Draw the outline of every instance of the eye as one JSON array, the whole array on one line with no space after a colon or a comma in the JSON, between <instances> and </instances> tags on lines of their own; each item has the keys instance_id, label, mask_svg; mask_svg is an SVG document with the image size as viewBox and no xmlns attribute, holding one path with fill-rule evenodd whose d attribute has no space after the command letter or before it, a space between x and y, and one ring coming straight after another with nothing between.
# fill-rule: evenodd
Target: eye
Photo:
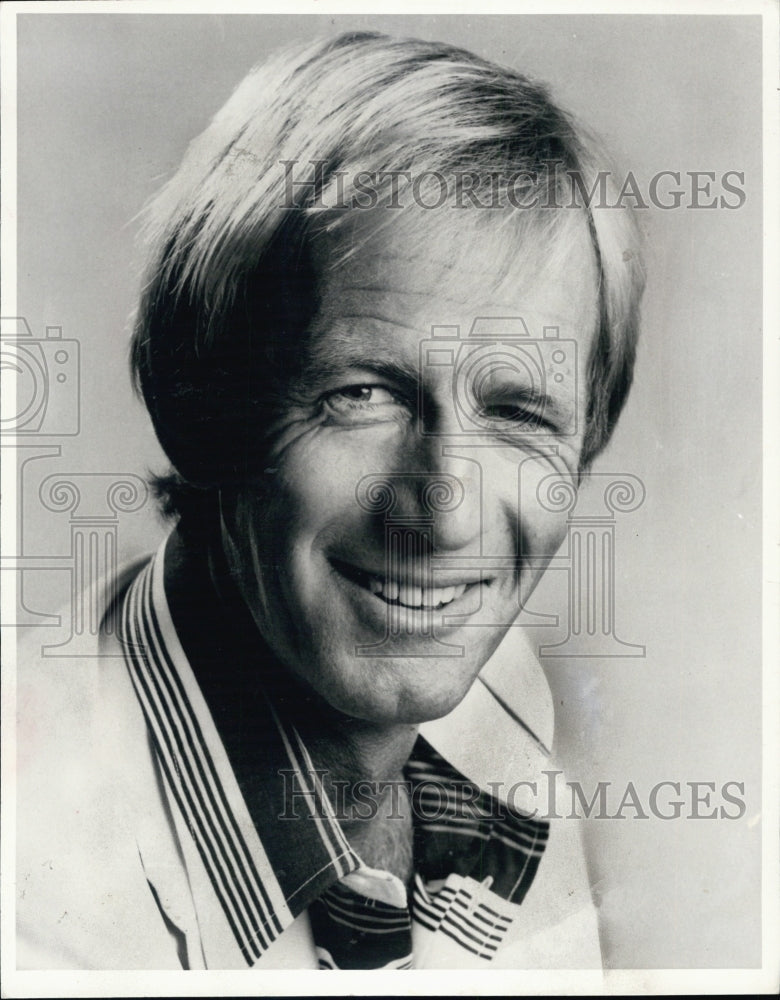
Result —
<instances>
[{"instance_id":1,"label":"eye","mask_svg":"<svg viewBox=\"0 0 780 1000\"><path fill-rule=\"evenodd\" d=\"M481 410L481 415L484 420L498 424L511 426L520 431L537 430L543 432L550 432L555 430L555 426L546 416L542 407L513 402L499 403L486 406Z\"/></svg>"},{"instance_id":2,"label":"eye","mask_svg":"<svg viewBox=\"0 0 780 1000\"><path fill-rule=\"evenodd\" d=\"M322 401L324 410L339 423L372 423L396 419L402 413L407 413L408 409L403 399L387 387L375 384L356 384L341 388L326 395Z\"/></svg>"},{"instance_id":3,"label":"eye","mask_svg":"<svg viewBox=\"0 0 780 1000\"><path fill-rule=\"evenodd\" d=\"M485 415L490 418L518 422L526 422L535 416L527 409L515 404L508 403L489 406L484 409Z\"/></svg>"}]
</instances>

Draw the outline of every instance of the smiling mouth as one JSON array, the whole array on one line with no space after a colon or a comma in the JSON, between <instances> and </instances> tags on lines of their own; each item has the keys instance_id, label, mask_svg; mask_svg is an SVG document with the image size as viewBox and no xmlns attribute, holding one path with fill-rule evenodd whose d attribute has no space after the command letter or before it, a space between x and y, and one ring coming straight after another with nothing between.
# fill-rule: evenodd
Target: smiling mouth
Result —
<instances>
[{"instance_id":1,"label":"smiling mouth","mask_svg":"<svg viewBox=\"0 0 780 1000\"><path fill-rule=\"evenodd\" d=\"M482 584L489 585L490 581L485 579L461 582L442 587L425 587L408 581L373 574L338 560L332 560L334 567L343 575L365 589L388 605L424 610L437 610L445 607L462 597L465 593Z\"/></svg>"}]
</instances>

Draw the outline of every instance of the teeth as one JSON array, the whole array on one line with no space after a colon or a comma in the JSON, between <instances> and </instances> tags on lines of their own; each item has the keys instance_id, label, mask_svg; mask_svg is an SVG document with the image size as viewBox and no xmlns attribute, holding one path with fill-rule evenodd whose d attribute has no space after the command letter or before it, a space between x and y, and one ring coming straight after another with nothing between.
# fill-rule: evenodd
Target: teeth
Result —
<instances>
[{"instance_id":1,"label":"teeth","mask_svg":"<svg viewBox=\"0 0 780 1000\"><path fill-rule=\"evenodd\" d=\"M419 607L422 603L422 588L403 585L399 589L399 594L398 599L400 603L412 607Z\"/></svg>"},{"instance_id":2,"label":"teeth","mask_svg":"<svg viewBox=\"0 0 780 1000\"><path fill-rule=\"evenodd\" d=\"M448 604L454 599L455 587L447 587L447 588L423 590L422 604L425 606L435 607L441 604Z\"/></svg>"},{"instance_id":3,"label":"teeth","mask_svg":"<svg viewBox=\"0 0 780 1000\"><path fill-rule=\"evenodd\" d=\"M448 604L460 598L467 588L467 584L463 584L441 588L422 588L404 584L400 584L396 581L387 581L372 576L369 580L369 588L372 593L378 595L389 601L397 601L402 605L410 607L422 607L434 608Z\"/></svg>"}]
</instances>

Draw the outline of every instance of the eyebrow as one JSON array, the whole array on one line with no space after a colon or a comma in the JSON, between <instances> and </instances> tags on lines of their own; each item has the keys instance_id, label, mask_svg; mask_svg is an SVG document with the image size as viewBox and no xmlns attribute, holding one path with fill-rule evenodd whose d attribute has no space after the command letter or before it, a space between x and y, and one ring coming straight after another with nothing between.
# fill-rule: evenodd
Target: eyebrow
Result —
<instances>
[{"instance_id":1,"label":"eyebrow","mask_svg":"<svg viewBox=\"0 0 780 1000\"><path fill-rule=\"evenodd\" d=\"M393 382L403 390L416 395L420 381L420 372L418 366L394 359L378 356L374 353L367 355L346 345L337 344L328 353L328 358L322 358L315 349L296 382L299 387L311 391L316 391L332 380L345 376L351 369L361 369Z\"/></svg>"}]
</instances>

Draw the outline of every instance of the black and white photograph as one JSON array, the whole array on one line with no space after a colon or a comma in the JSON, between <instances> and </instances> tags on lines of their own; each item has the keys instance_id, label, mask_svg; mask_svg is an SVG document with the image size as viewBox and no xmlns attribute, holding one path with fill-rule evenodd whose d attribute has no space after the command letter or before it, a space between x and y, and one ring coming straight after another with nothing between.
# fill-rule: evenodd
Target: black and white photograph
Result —
<instances>
[{"instance_id":1,"label":"black and white photograph","mask_svg":"<svg viewBox=\"0 0 780 1000\"><path fill-rule=\"evenodd\" d=\"M2 252L3 996L774 994L780 987L778 821L778 123L778 6L774 3L430 5L229 4L126 1L2 4Z\"/></svg>"}]
</instances>

